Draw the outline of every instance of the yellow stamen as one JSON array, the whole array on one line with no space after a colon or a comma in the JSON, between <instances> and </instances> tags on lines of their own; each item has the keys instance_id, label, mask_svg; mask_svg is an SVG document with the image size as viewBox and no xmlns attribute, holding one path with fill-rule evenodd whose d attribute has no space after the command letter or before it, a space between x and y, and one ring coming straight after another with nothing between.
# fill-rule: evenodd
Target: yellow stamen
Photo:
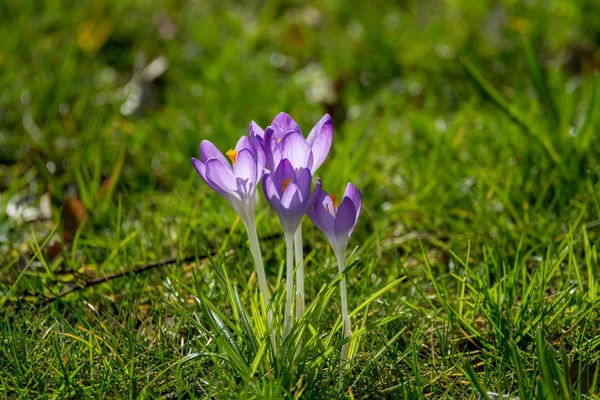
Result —
<instances>
[{"instance_id":1,"label":"yellow stamen","mask_svg":"<svg viewBox=\"0 0 600 400\"><path fill-rule=\"evenodd\" d=\"M288 186L292 181L292 180L288 178L287 180L286 178L282 184L282 193L284 193Z\"/></svg>"},{"instance_id":2,"label":"yellow stamen","mask_svg":"<svg viewBox=\"0 0 600 400\"><path fill-rule=\"evenodd\" d=\"M235 165L237 156L237 152L234 150L231 149L227 151L226 154L231 160L233 164L234 165Z\"/></svg>"},{"instance_id":3,"label":"yellow stamen","mask_svg":"<svg viewBox=\"0 0 600 400\"><path fill-rule=\"evenodd\" d=\"M277 144L280 144L282 139L281 138L277 138Z\"/></svg>"}]
</instances>

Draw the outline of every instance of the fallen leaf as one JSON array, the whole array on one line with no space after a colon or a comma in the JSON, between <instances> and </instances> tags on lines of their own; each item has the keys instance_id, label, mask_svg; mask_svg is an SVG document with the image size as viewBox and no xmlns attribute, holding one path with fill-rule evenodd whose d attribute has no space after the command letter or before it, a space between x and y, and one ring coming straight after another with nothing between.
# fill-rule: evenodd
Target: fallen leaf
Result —
<instances>
[{"instance_id":1,"label":"fallen leaf","mask_svg":"<svg viewBox=\"0 0 600 400\"><path fill-rule=\"evenodd\" d=\"M70 196L63 205L62 215L63 219L63 235L65 244L71 244L75 234L80 226L86 218L86 211L84 206L80 199L76 196Z\"/></svg>"}]
</instances>

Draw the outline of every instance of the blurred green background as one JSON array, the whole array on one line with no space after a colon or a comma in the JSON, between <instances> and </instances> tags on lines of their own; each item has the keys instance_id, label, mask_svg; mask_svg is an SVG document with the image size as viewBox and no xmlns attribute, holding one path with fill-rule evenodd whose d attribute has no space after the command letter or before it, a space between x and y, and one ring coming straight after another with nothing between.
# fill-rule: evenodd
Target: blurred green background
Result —
<instances>
[{"instance_id":1,"label":"blurred green background","mask_svg":"<svg viewBox=\"0 0 600 400\"><path fill-rule=\"evenodd\" d=\"M473 63L516 110L526 117L536 116L537 136L568 136L585 123L585 108L591 94L591 76L599 64L600 18L596 1L488 1L312 2L98 1L5 1L0 4L1 32L0 57L0 185L3 208L9 205L15 218L1 217L0 234L6 250L24 229L22 210L48 192L54 205L61 206L69 196L78 195L88 211L96 210L103 186L126 195L143 191L169 192L192 175L189 161L203 138L211 140L224 150L254 120L265 127L276 113L285 109L307 130L325 112L332 114L337 128L330 169L349 158L340 178L353 179L369 172L368 164L386 175L370 190L374 197L400 185L403 193L432 183L418 180L424 169L432 171L424 179L440 174L440 163L463 161L477 163L505 162L531 145L530 137L506 122L506 116L489 107L466 72L464 62ZM548 85L536 81L527 58L527 48L542 69ZM435 152L450 135L458 160ZM563 139L549 139L561 148ZM401 162L413 157L419 165ZM541 149L534 147L530 152L534 158ZM528 168L539 162L530 158Z\"/></svg>"},{"instance_id":2,"label":"blurred green background","mask_svg":"<svg viewBox=\"0 0 600 400\"><path fill-rule=\"evenodd\" d=\"M101 175L109 176L123 145L127 147L127 161L119 185L129 190L172 189L174 182L189 176L189 158L197 153L198 142L205 137L223 146L245 131L250 119L266 126L277 112L285 109L307 129L327 110L335 118L339 135L379 97L386 96L380 112L393 114L397 124L378 130L377 135L403 141L418 115L451 127L466 107L477 107L479 101L457 59L463 54L471 58L502 93L525 113L537 112L528 103L534 95L523 52L523 37L531 41L536 56L551 73L551 84L567 84L569 92L578 91L599 62L600 14L594 1L496 1L304 2L100 1L88 2L7 0L0 7L2 41L0 59L2 93L0 99L2 185L5 190L15 167L20 175L49 163L57 194L75 180L75 170L89 164L101 149ZM141 91L127 84L145 82L143 69L157 59L166 71ZM568 126L578 123L566 110Z\"/></svg>"},{"instance_id":3,"label":"blurred green background","mask_svg":"<svg viewBox=\"0 0 600 400\"><path fill-rule=\"evenodd\" d=\"M350 179L363 191L365 211L351 243L368 266L357 272L351 292L359 302L373 290L406 273L413 283L389 298L386 312L400 312L405 306L394 298L434 291L422 271L425 255L441 278L457 272L455 253L489 275L489 285L502 278L508 265L522 261L532 268L564 247L567 239L580 244L582 228L590 248L598 242L600 175L599 117L600 9L597 0L411 1L115 1L5 0L0 2L0 305L12 316L13 308L32 308L32 325L64 308L36 311L37 303L92 279L166 258L191 256L198 248L216 250L225 242L243 249L243 237L228 237L235 215L228 205L203 184L189 164L202 139L209 139L225 152L254 120L264 128L280 110L293 115L306 134L325 112L333 116L336 134L330 156L319 172L326 190L340 192ZM172 281L189 279L189 272L176 269L153 274L140 294L146 315L180 290ZM119 308L133 282L118 280L79 295L119 320ZM264 237L280 232L275 218L263 201L259 207L259 233ZM309 265L309 299L335 271ZM282 246L265 246L268 275L276 277ZM307 227L307 246L327 252L321 233ZM251 273L251 263L241 257L235 278L242 282ZM572 256L576 270L588 259L580 252ZM492 383L506 378L501 369L487 377ZM566 289L572 276L556 276ZM563 325L582 323L565 318Z\"/></svg>"}]
</instances>

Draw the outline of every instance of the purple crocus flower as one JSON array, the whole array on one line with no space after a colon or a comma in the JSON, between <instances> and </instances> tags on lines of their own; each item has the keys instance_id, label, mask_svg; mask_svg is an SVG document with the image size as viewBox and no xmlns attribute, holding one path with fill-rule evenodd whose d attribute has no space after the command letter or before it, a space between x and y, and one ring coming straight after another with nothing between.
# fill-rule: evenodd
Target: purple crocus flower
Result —
<instances>
[{"instance_id":1,"label":"purple crocus flower","mask_svg":"<svg viewBox=\"0 0 600 400\"><path fill-rule=\"evenodd\" d=\"M335 195L330 195L323 190L319 190L315 197L314 202L307 212L308 216L311 220L326 236L334 251L338 257L343 257L348 245L349 238L359 217L362 203L360 193L352 183L348 183L341 202L337 204ZM320 187L320 180L317 180L317 186Z\"/></svg>"},{"instance_id":2,"label":"purple crocus flower","mask_svg":"<svg viewBox=\"0 0 600 400\"><path fill-rule=\"evenodd\" d=\"M206 140L202 141L200 147L200 153L201 159L192 158L192 163L200 177L214 190L227 199L244 222L249 222L253 218L256 187L260 180L264 169L265 160L262 148L254 146L248 136L242 136L238 141L234 150L230 150L225 154L231 159L231 166L223 154L210 142Z\"/></svg>"},{"instance_id":3,"label":"purple crocus flower","mask_svg":"<svg viewBox=\"0 0 600 400\"><path fill-rule=\"evenodd\" d=\"M263 191L267 200L278 216L283 229L286 243L286 296L284 326L284 339L289 334L293 317L292 313L294 257L293 249L295 247L301 250L301 245L297 246L294 244L295 238L300 230L299 226L303 216L310 207L315 199L315 194L320 192L320 181L311 196L310 192L312 180L312 174L309 168L301 168L295 169L289 159L283 157L274 171L266 171L263 177ZM300 252L300 260L297 259L298 267L297 273L300 277L297 287L297 296L298 318L303 311L303 269L302 256Z\"/></svg>"},{"instance_id":4,"label":"purple crocus flower","mask_svg":"<svg viewBox=\"0 0 600 400\"><path fill-rule=\"evenodd\" d=\"M324 115L312 129L307 138L303 136L300 128L289 114L282 112L275 117L271 125L263 131L253 120L249 128L250 137L254 144L263 147L266 159L266 168L272 171L276 169L281 160L287 158L297 172L300 168L308 168L313 175L325 160L330 150L333 138L333 123L331 118L328 114Z\"/></svg>"},{"instance_id":5,"label":"purple crocus flower","mask_svg":"<svg viewBox=\"0 0 600 400\"><path fill-rule=\"evenodd\" d=\"M312 222L326 235L333 249L337 259L338 271L341 275L345 269L345 254L350 236L358 219L360 213L362 202L360 193L352 183L348 183L342 199L341 203L337 204L335 195L330 195L321 189L317 194L314 202L307 213ZM351 322L348 310L348 305L346 283L345 275L340 282L340 292L344 339L351 335ZM348 356L349 346L349 342L342 347L340 358L341 366L344 367ZM320 186L320 180L316 184Z\"/></svg>"},{"instance_id":6,"label":"purple crocus flower","mask_svg":"<svg viewBox=\"0 0 600 400\"><path fill-rule=\"evenodd\" d=\"M288 159L282 159L274 172L266 171L263 177L263 190L266 198L270 205L276 211L285 234L293 236L303 216L311 205L315 198L315 194L320 192L320 183L319 181L311 196L310 192L312 179L311 171L307 168L296 170Z\"/></svg>"},{"instance_id":7,"label":"purple crocus flower","mask_svg":"<svg viewBox=\"0 0 600 400\"><path fill-rule=\"evenodd\" d=\"M264 153L261 147L256 147L246 135L238 140L235 149L227 151L226 154L233 164L231 166L223 154L210 142L205 140L200 143L200 160L192 157L192 163L198 174L210 187L229 201L241 219L247 232L251 251L255 264L259 286L264 302L265 308L270 304L270 299L264 267L254 216L254 209L256 188L263 175L265 163ZM275 332L272 328L272 311L267 309L267 324L273 349L276 349Z\"/></svg>"},{"instance_id":8,"label":"purple crocus flower","mask_svg":"<svg viewBox=\"0 0 600 400\"><path fill-rule=\"evenodd\" d=\"M326 115L315 125L306 139L304 137L298 124L286 113L279 113L264 131L255 122L251 122L249 129L250 140L258 147L263 149L265 156L266 171L263 182L263 189L268 201L277 213L285 234L287 254L285 319L284 324L284 338L289 333L292 319L293 268L297 265L296 308L296 317L300 318L304 310L304 264L302 250L302 230L300 225L303 216L314 200L314 194L319 192L320 182L312 196L309 196L312 177L328 155L333 139L333 124L330 116ZM292 262L295 256L296 263Z\"/></svg>"}]
</instances>

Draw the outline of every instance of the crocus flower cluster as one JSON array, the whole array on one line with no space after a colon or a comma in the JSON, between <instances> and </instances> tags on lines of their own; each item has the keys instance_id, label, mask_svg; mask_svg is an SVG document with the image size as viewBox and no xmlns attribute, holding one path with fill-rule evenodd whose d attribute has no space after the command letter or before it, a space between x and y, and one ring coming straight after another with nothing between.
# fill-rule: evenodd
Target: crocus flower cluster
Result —
<instances>
[{"instance_id":1,"label":"crocus flower cluster","mask_svg":"<svg viewBox=\"0 0 600 400\"><path fill-rule=\"evenodd\" d=\"M255 263L259 284L265 305L269 306L269 293L255 225L254 213L256 190L261 178L263 191L268 203L277 214L283 230L287 248L286 299L283 335L285 339L290 330L293 318L292 311L294 280L293 271L296 266L296 319L300 318L304 308L304 266L302 250L302 233L301 220L305 214L326 236L337 258L339 273L345 269L345 254L351 234L358 219L362 203L360 193L352 183L348 183L341 202L337 203L335 195L330 195L323 190L321 180L317 179L313 189L313 178L329 153L333 139L333 122L329 115L322 116L305 139L298 124L287 113L279 113L264 130L253 121L249 124L249 136L241 136L234 149L225 152L231 163L211 142L203 141L200 146L200 160L192 158L192 163L200 177L215 191L227 199L240 217L248 233L251 250ZM345 278L341 279L342 318L344 322L344 337L349 336L351 327L348 313ZM346 361L347 345L342 352L342 362ZM267 314L268 324L271 330L271 316ZM275 347L275 338L270 337Z\"/></svg>"}]
</instances>

